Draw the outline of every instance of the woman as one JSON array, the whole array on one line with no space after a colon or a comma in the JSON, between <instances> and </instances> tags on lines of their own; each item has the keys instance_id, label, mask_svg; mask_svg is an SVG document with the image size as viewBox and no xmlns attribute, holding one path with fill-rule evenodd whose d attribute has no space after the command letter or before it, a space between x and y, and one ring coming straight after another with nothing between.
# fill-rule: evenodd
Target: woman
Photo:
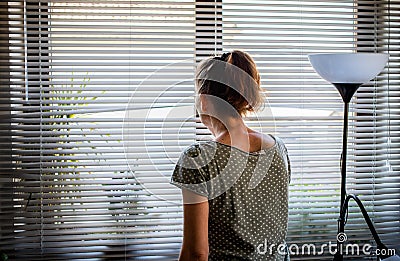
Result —
<instances>
[{"instance_id":1,"label":"woman","mask_svg":"<svg viewBox=\"0 0 400 261\"><path fill-rule=\"evenodd\" d=\"M179 261L207 260L219 261L230 260L289 260L285 239L287 231L288 209L288 187L290 180L290 166L286 148L280 138L261 133L247 127L242 118L249 112L256 111L263 103L263 98L259 75L255 63L248 53L236 50L218 57L207 59L200 63L196 71L196 90L197 94L196 105L202 122L211 132L216 139L197 143L186 148L179 159L172 176L171 183L181 188L184 202L184 221L183 242Z\"/></svg>"}]
</instances>

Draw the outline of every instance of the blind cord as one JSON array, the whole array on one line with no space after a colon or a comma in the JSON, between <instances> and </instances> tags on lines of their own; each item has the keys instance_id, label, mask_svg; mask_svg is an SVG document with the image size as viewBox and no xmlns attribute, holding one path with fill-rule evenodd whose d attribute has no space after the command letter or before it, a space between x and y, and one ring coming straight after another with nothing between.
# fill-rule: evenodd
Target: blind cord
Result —
<instances>
[{"instance_id":1,"label":"blind cord","mask_svg":"<svg viewBox=\"0 0 400 261\"><path fill-rule=\"evenodd\" d=\"M129 47L128 54L129 52L128 71L129 74L128 79L128 87L131 87L132 83L132 50L132 45L133 41L132 37L133 33L132 23L131 19L133 14L132 11L132 0L130 0L129 3ZM127 181L130 180L130 176L129 178L131 172L128 161L126 162L128 169L128 170L124 172L126 176L124 180L125 184L125 193L126 191L125 197L127 200L130 196L129 195L129 185ZM127 224L127 218L126 220L125 218L123 223L125 228L124 233L124 260L126 261L127 259L127 232L129 228ZM127 94L128 98L129 101L130 92L128 90ZM130 107L128 103L127 108ZM125 217L128 215L124 215Z\"/></svg>"},{"instance_id":2,"label":"blind cord","mask_svg":"<svg viewBox=\"0 0 400 261\"><path fill-rule=\"evenodd\" d=\"M217 0L214 0L214 56L218 55L217 54L217 50L218 48L217 49L218 42L217 44L218 36L217 38L218 26L217 9Z\"/></svg>"},{"instance_id":3,"label":"blind cord","mask_svg":"<svg viewBox=\"0 0 400 261\"><path fill-rule=\"evenodd\" d=\"M23 24L24 44L24 66L25 80L24 85L25 83L25 102L28 102L29 105L29 91L28 66L28 44L27 21L27 8L26 1L23 1L23 12L24 10L23 19Z\"/></svg>"},{"instance_id":4,"label":"blind cord","mask_svg":"<svg viewBox=\"0 0 400 261\"><path fill-rule=\"evenodd\" d=\"M42 127L43 121L43 93L42 70L42 11L42 4L41 0L39 0L38 7L38 21L39 29L38 27L39 44L38 48L39 52L39 88L40 104L39 108L40 112L40 146L39 165L40 177L39 175L40 181L40 248L42 257L44 253L44 226L43 203L43 160L42 162L43 156L43 125Z\"/></svg>"},{"instance_id":5,"label":"blind cord","mask_svg":"<svg viewBox=\"0 0 400 261\"><path fill-rule=\"evenodd\" d=\"M373 164L372 171L373 169L372 176L372 218L371 218L373 221L375 214L375 209L374 211L375 202L376 182L375 177L376 179L376 174L377 146L377 112L377 91L378 93L377 84L377 77L375 77L373 82L374 86L373 107L373 136L374 134L373 141ZM377 40L378 42L378 16L377 9L378 7L376 3L374 3L374 52L377 53L378 51L377 44L378 46Z\"/></svg>"}]
</instances>

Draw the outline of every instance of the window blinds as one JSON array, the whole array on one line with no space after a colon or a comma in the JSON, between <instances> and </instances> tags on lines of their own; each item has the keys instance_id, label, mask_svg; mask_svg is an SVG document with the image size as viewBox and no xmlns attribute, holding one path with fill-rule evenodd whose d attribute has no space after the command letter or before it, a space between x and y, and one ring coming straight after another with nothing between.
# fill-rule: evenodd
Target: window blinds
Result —
<instances>
[{"instance_id":1,"label":"window blinds","mask_svg":"<svg viewBox=\"0 0 400 261\"><path fill-rule=\"evenodd\" d=\"M335 243L339 199L342 103L334 87L323 81L314 73L307 60L307 54L322 52L388 52L391 56L388 66L375 80L361 88L352 102L349 133L348 192L360 195L384 240L398 246L400 237L399 142L399 57L398 48L400 3L396 1L245 1L138 1L23 0L2 2L1 53L1 173L0 180L1 238L0 249L15 260L176 260L181 243L182 207L178 204L181 192L168 184L169 176L181 150L196 140L210 138L208 132L193 114L193 72L196 62L207 56L234 49L245 49L255 58L275 121L267 114L260 119L264 130L271 130L286 142L292 160L292 178L290 194L290 217L288 243ZM351 205L347 230L349 241L370 242L371 237L355 205ZM318 260L329 259L329 253L306 258ZM250 116L247 123L254 128L260 127ZM297 261L302 256L292 256Z\"/></svg>"},{"instance_id":2,"label":"window blinds","mask_svg":"<svg viewBox=\"0 0 400 261\"><path fill-rule=\"evenodd\" d=\"M168 178L160 179L157 174L170 175L171 169L181 150L195 139L194 125L181 126L185 119L179 116L166 118L159 115L158 107L172 107L193 92L193 86L180 82L193 76L194 60L195 26L194 3L190 1L75 1L47 1L28 0L2 2L3 13L8 13L9 31L2 34L11 43L6 73L10 74L9 80L2 80L2 102L9 112L2 134L6 147L3 163L1 204L1 249L14 260L118 260L151 257L155 260L172 260L178 254L181 232L181 206L151 195L179 198L178 188L172 195L168 187ZM152 106L151 115L141 114ZM187 109L192 110L193 101L187 102ZM131 146L127 152L125 144Z\"/></svg>"}]
</instances>

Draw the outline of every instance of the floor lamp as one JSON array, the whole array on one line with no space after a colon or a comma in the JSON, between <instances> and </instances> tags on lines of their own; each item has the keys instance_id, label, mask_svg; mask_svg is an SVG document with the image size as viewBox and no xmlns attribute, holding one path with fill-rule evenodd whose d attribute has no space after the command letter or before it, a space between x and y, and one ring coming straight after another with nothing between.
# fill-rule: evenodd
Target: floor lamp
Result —
<instances>
[{"instance_id":1,"label":"floor lamp","mask_svg":"<svg viewBox=\"0 0 400 261\"><path fill-rule=\"evenodd\" d=\"M345 217L348 210L348 203L351 198L357 203L377 245L377 249L384 250L388 249L381 241L367 212L360 199L355 194L346 194L346 169L347 147L348 121L348 117L349 103L354 94L361 85L371 80L382 71L388 61L389 55L381 53L347 53L345 54L312 54L308 56L311 64L315 71L324 79L334 85L339 92L344 102L344 113L341 164L341 189L340 212L338 223L337 246L337 250L333 260L338 261L343 260L343 249L344 241L340 239L340 235L344 235L345 221ZM377 257L383 260L400 260L399 256L381 255Z\"/></svg>"}]
</instances>

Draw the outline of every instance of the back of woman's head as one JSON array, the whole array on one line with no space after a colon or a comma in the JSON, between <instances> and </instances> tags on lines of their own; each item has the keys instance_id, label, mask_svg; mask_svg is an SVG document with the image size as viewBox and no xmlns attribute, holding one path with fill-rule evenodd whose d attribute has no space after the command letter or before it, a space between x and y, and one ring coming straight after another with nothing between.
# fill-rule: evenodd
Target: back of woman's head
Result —
<instances>
[{"instance_id":1,"label":"back of woman's head","mask_svg":"<svg viewBox=\"0 0 400 261\"><path fill-rule=\"evenodd\" d=\"M199 64L196 71L196 86L197 94L202 94L216 97L229 104L234 110L225 110L217 104L212 104L218 108L215 110L223 111L231 116L239 115L243 116L250 112L255 111L260 108L264 101L264 97L260 85L260 76L254 61L248 53L239 50L235 50L229 53L226 53L219 57L213 57L206 59Z\"/></svg>"}]
</instances>

